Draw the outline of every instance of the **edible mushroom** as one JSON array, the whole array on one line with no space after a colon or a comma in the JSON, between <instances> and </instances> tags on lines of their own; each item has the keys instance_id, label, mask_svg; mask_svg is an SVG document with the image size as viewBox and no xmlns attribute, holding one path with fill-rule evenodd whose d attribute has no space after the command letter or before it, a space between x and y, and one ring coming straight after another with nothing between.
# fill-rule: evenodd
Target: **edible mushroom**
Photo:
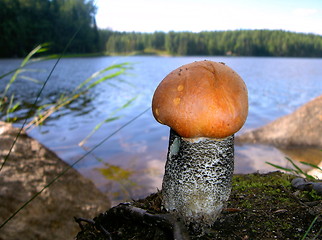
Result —
<instances>
[{"instance_id":1,"label":"edible mushroom","mask_svg":"<svg viewBox=\"0 0 322 240\"><path fill-rule=\"evenodd\" d=\"M223 63L204 60L184 65L173 71L164 78L155 91L152 102L152 108L153 114L157 121L170 127L170 134L167 158L162 186L162 204L165 209L179 218L189 228L202 233L206 227L211 227L221 212L231 192L231 183L234 166L234 135L243 125L246 120L248 112L248 97L246 85L240 76L233 70Z\"/></svg>"}]
</instances>

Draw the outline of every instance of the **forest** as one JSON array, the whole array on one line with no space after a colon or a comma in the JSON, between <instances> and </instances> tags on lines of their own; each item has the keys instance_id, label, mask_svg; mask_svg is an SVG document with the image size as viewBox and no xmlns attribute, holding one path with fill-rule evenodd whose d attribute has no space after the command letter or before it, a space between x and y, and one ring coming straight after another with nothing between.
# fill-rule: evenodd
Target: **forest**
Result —
<instances>
[{"instance_id":1,"label":"forest","mask_svg":"<svg viewBox=\"0 0 322 240\"><path fill-rule=\"evenodd\" d=\"M48 43L50 44L51 53L62 53L72 38L73 40L67 50L70 53L86 53L99 52L99 35L95 20L96 8L93 0L0 0L0 57L23 57L39 44ZM74 39L72 35L76 35Z\"/></svg>"},{"instance_id":2,"label":"forest","mask_svg":"<svg viewBox=\"0 0 322 240\"><path fill-rule=\"evenodd\" d=\"M322 36L310 34L305 34L289 32L278 30L246 30L224 31L215 31L194 33L190 32L172 32L136 33L110 32L101 30L101 35L105 34L105 51L112 53L122 53L124 54L133 52L146 53L158 51L162 53L173 55L224 55L247 56L277 56L300 57L322 57Z\"/></svg>"},{"instance_id":3,"label":"forest","mask_svg":"<svg viewBox=\"0 0 322 240\"><path fill-rule=\"evenodd\" d=\"M322 36L320 35L289 32L280 30L245 30L223 31L208 31L196 33L192 32L158 32L150 33L128 32L119 32L106 29L98 29L95 21L96 7L93 0L0 0L0 57L23 57L37 45L50 42L50 53L62 53L68 45L65 53L74 54L98 54L105 55L120 54L152 54L175 55L222 55L245 56L276 56L299 57L322 57Z\"/></svg>"}]
</instances>

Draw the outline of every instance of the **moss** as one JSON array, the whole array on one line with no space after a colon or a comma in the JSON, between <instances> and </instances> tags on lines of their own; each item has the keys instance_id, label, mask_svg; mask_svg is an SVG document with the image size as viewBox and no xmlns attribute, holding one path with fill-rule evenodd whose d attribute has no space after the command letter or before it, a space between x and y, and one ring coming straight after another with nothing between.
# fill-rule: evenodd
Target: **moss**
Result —
<instances>
[{"instance_id":1,"label":"moss","mask_svg":"<svg viewBox=\"0 0 322 240\"><path fill-rule=\"evenodd\" d=\"M292 184L290 182L294 177L295 176L284 174L280 172L272 172L274 173L266 174L261 174L257 173L241 175L234 175L233 180L233 190L238 191L251 190L249 189L256 188L263 188L275 186L273 187L280 186L288 187Z\"/></svg>"},{"instance_id":2,"label":"moss","mask_svg":"<svg viewBox=\"0 0 322 240\"><path fill-rule=\"evenodd\" d=\"M322 210L322 197L313 192L300 192L292 188L290 183L294 176L277 172L266 174L257 174L235 175L233 179L233 187L230 198L227 204L227 209L223 211L220 217L215 223L213 227L202 237L190 233L192 240L197 239L225 239L229 240L242 239L301 239L309 228L315 217L321 214ZM101 223L107 228L110 233L118 233L121 229L123 234L126 232L122 237L112 234L113 239L171 239L168 233L162 235L160 228L150 226L142 227L142 222L136 221L131 222L115 224L111 227L108 223ZM146 209L149 213L156 214L165 213L161 211L161 201L162 197L160 191L144 199L134 202L133 205L140 208ZM317 235L322 225L322 219L319 217L310 230L307 235L308 239L312 238L321 239ZM122 217L118 218L121 223ZM76 238L79 240L84 238Z\"/></svg>"}]
</instances>

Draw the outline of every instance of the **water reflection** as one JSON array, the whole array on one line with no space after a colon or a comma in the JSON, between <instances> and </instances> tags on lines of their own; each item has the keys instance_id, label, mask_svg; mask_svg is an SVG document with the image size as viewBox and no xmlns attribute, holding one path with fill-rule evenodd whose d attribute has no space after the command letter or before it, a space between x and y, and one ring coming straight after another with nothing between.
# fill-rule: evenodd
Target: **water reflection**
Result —
<instances>
[{"instance_id":1,"label":"water reflection","mask_svg":"<svg viewBox=\"0 0 322 240\"><path fill-rule=\"evenodd\" d=\"M80 169L84 175L94 180L99 188L103 191L113 196L112 202L115 204L133 199L141 198L161 188L167 151L165 147L163 151L152 151L147 142L136 143L134 144L124 139L120 142L125 151L121 154L106 158L106 162L114 162L117 166L111 165L104 163L102 168L98 168L103 175L96 170L90 169ZM247 173L260 172L262 173L279 170L266 163L267 162L286 168L292 168L291 163L285 159L289 157L297 161L306 161L310 163L317 164L322 160L322 152L315 149L278 149L272 146L252 144L250 145L235 145L235 168L234 173ZM303 165L302 170L309 171L308 166ZM167 142L167 138L163 136L162 140ZM111 172L114 168L115 172ZM122 175L125 176L122 180Z\"/></svg>"},{"instance_id":2,"label":"water reflection","mask_svg":"<svg viewBox=\"0 0 322 240\"><path fill-rule=\"evenodd\" d=\"M147 140L133 141L132 136L127 136L119 137L118 144L123 151L122 153L111 156L105 156L105 162L109 162L114 164L126 171L131 172L131 175L124 179L131 181L126 184L121 186L123 180L111 182L101 178L103 177L96 172L95 174L87 169L83 171L83 174L93 179L98 185L100 189L108 193L113 193L113 203L116 204L120 202L143 197L161 188L167 151L168 135L161 136L158 141L161 146L159 150L149 142L149 130L144 135ZM279 149L269 145L251 144L235 145L235 173L241 173L266 172L279 170L266 163L267 162L286 168L292 168L291 163L285 159L288 157L296 161L305 161L314 164L319 164L322 159L322 152L316 149L305 149L301 148L283 149ZM307 171L312 170L303 164L303 170ZM126 188L126 191L121 189Z\"/></svg>"},{"instance_id":3,"label":"water reflection","mask_svg":"<svg viewBox=\"0 0 322 240\"><path fill-rule=\"evenodd\" d=\"M316 165L319 165L322 161L322 151L318 149L312 148L302 148L299 147L295 148L279 148L280 151L293 160L298 161L296 162L301 162L301 161L309 163Z\"/></svg>"},{"instance_id":4,"label":"water reflection","mask_svg":"<svg viewBox=\"0 0 322 240\"><path fill-rule=\"evenodd\" d=\"M265 163L268 162L281 166L285 166L287 163L283 154L275 148L270 146L262 145L244 145L240 146L236 145L235 148L235 173L251 173L259 171L259 172L263 172L276 171L277 169Z\"/></svg>"},{"instance_id":5,"label":"water reflection","mask_svg":"<svg viewBox=\"0 0 322 240\"><path fill-rule=\"evenodd\" d=\"M161 185L164 171L165 156L167 152L159 152L152 155L147 155L146 153L128 154L123 154L116 157L118 161L128 163L124 166L123 164L117 165L113 165L105 162L101 167L93 169L85 168L79 169L82 174L94 181L100 190L110 196L112 201L112 204L115 205L121 202L128 201L144 197L148 194L157 191L157 189L161 189ZM145 166L142 166L142 160L146 163Z\"/></svg>"},{"instance_id":6,"label":"water reflection","mask_svg":"<svg viewBox=\"0 0 322 240\"><path fill-rule=\"evenodd\" d=\"M302 162L313 164L321 168L322 168L322 151L321 149L309 148L281 148L280 151L286 155L286 156L295 161L299 163ZM319 179L322 179L322 171L316 168L313 168L303 164L300 164L301 169L308 173L308 174L313 176Z\"/></svg>"},{"instance_id":7,"label":"water reflection","mask_svg":"<svg viewBox=\"0 0 322 240\"><path fill-rule=\"evenodd\" d=\"M86 144L87 149L94 147L104 138L151 105L151 98L158 83L172 70L186 63L205 59L205 57L138 57L112 57L63 59L56 69L44 92L43 101L48 96L57 96L62 93L66 93L80 84L89 75L114 63L129 62L136 63L130 75L121 76L127 81L132 83L135 87L124 86L121 90L104 83L90 92L89 99L75 103L69 111L57 114L54 120L38 128L33 129L29 134L54 151L70 165L85 154L85 150L77 145L101 122L120 106L135 96L139 96L130 108L126 109L119 121L106 124L95 133ZM111 191L122 193L115 197L115 202L124 199L143 197L161 187L161 183L166 159L169 128L156 123L151 113L146 114L114 136L95 151L95 156L90 155L76 165L77 169L95 182L100 189L110 195ZM241 132L264 125L269 122L293 111L298 107L321 93L322 59L266 58L238 57L206 57L210 60L224 62L238 72L243 78L248 86L250 103L249 116L245 125ZM289 167L289 162L285 160L285 155L295 159L304 151L290 150L279 150L269 146L257 145L236 146L235 153L235 173L265 172L277 170L264 162L268 162L285 167ZM121 191L121 187L117 181L107 179L98 169L103 169L107 166L116 166L131 173L127 178L127 182L122 184L127 188L127 193ZM18 81L15 90L21 90L16 94L23 100L29 100L38 91L28 85L22 86L26 81ZM46 69L46 72L37 72L33 77L37 79L45 79L53 65L53 61L40 62L35 68ZM1 72L21 60L0 60ZM313 159L311 152L306 159Z\"/></svg>"},{"instance_id":8,"label":"water reflection","mask_svg":"<svg viewBox=\"0 0 322 240\"><path fill-rule=\"evenodd\" d=\"M262 164L267 162L286 168L294 168L290 162L286 160L286 157L290 159L304 171L321 179L322 177L322 171L318 171L314 168L300 163L300 162L304 162L316 165L322 167L322 152L320 149L312 148L295 147L289 148L277 148L273 146L268 145L254 144L248 144L244 145L236 146L236 162L235 169L236 173L241 173L258 171L263 172L274 171L279 170L267 164Z\"/></svg>"}]
</instances>

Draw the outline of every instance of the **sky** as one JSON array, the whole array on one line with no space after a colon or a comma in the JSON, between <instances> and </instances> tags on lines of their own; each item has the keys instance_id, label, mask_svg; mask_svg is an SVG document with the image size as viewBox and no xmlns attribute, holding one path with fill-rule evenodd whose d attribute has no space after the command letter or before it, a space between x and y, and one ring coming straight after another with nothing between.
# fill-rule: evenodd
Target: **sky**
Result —
<instances>
[{"instance_id":1,"label":"sky","mask_svg":"<svg viewBox=\"0 0 322 240\"><path fill-rule=\"evenodd\" d=\"M224 30L253 29L269 29L274 30L279 29L289 31L307 33L312 33L322 35L322 0L220 0L119 0L95 0L98 9L96 17L97 24L99 28L117 31L153 32L158 31L168 32L169 31L189 31L194 32Z\"/></svg>"}]
</instances>

